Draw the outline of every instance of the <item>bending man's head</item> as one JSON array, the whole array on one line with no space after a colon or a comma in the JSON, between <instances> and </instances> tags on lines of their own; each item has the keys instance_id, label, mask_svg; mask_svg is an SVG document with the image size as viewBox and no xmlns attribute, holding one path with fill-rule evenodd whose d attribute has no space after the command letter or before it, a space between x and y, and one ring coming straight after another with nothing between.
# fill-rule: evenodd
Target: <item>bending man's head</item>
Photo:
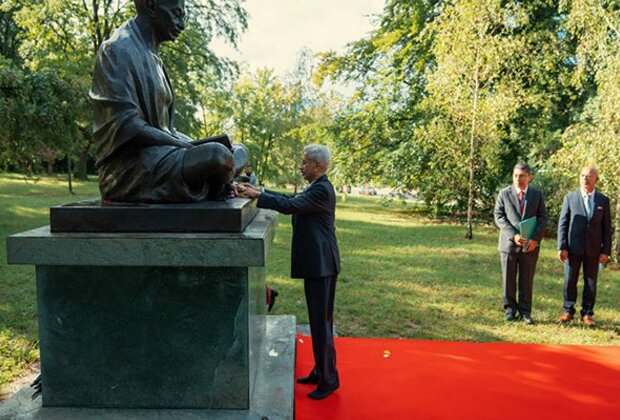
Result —
<instances>
[{"instance_id":1,"label":"bending man's head","mask_svg":"<svg viewBox=\"0 0 620 420\"><path fill-rule=\"evenodd\" d=\"M327 170L331 161L331 152L325 145L312 144L305 147L303 159L300 166L300 170L303 176L307 181L311 182L318 178L327 172Z\"/></svg>"},{"instance_id":2,"label":"bending man's head","mask_svg":"<svg viewBox=\"0 0 620 420\"><path fill-rule=\"evenodd\" d=\"M139 17L147 17L152 22L154 35L158 43L175 40L185 28L185 20L186 16L185 9L185 0L133 0Z\"/></svg>"}]
</instances>

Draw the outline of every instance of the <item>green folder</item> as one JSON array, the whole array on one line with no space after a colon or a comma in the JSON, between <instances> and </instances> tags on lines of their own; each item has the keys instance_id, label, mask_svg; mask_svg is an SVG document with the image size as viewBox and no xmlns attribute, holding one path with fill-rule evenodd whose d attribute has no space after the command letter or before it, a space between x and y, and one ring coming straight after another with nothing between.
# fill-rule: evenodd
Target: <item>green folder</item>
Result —
<instances>
[{"instance_id":1,"label":"green folder","mask_svg":"<svg viewBox=\"0 0 620 420\"><path fill-rule=\"evenodd\" d=\"M525 239L529 240L533 239L537 226L537 217L532 217L519 222L519 226L520 234Z\"/></svg>"}]
</instances>

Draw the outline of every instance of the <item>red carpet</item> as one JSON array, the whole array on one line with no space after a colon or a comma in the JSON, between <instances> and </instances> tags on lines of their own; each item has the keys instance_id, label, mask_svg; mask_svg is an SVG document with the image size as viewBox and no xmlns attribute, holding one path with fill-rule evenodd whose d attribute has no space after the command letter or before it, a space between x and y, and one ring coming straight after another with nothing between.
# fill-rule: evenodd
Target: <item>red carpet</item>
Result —
<instances>
[{"instance_id":1,"label":"red carpet","mask_svg":"<svg viewBox=\"0 0 620 420\"><path fill-rule=\"evenodd\" d=\"M620 347L600 347L494 343L482 343L380 339L336 338L336 345L341 388L323 401L314 401L306 397L312 386L295 384L295 411L297 420L322 419L500 419L539 420L578 418L591 419L620 419ZM304 376L313 366L310 337L298 336L297 345L296 376Z\"/></svg>"}]
</instances>

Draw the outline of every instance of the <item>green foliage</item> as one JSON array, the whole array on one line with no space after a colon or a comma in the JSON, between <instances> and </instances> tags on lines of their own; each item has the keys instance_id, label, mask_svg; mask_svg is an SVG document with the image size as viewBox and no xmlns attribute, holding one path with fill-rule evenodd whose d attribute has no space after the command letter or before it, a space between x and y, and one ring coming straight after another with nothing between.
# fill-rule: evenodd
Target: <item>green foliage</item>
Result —
<instances>
[{"instance_id":1,"label":"green foliage","mask_svg":"<svg viewBox=\"0 0 620 420\"><path fill-rule=\"evenodd\" d=\"M269 68L258 69L254 74L246 74L239 79L230 93L219 91L212 96L215 108L202 110L205 132L224 131L232 132L235 141L245 144L250 149L253 165L259 182L271 181L279 185L291 184L297 186L302 182L299 167L305 144L320 142L331 146L331 115L328 109L326 100L311 82L313 60L309 51L303 50L299 53L297 69L287 77L279 77Z\"/></svg>"},{"instance_id":2,"label":"green foliage","mask_svg":"<svg viewBox=\"0 0 620 420\"><path fill-rule=\"evenodd\" d=\"M0 58L5 58L14 62L19 62L20 58L18 53L21 39L20 38L20 32L15 20L15 12L19 10L20 5L13 5L0 3Z\"/></svg>"},{"instance_id":3,"label":"green foliage","mask_svg":"<svg viewBox=\"0 0 620 420\"><path fill-rule=\"evenodd\" d=\"M436 213L448 206L456 213L468 207L470 219L477 214L488 214L498 189L510 180L510 172L517 161L527 161L541 174L538 179L549 194L553 215L559 211L555 198L567 187L557 177L559 166L567 164L558 158L550 159L557 153L576 158L579 154L570 138L579 138L583 144L592 144L581 133L588 130L582 122L592 121L595 108L610 113L605 122L611 122L618 107L610 90L619 71L610 57L617 57L617 2L536 0L530 1L470 0L444 2L388 0L371 35L350 44L346 54L323 53L321 66L316 76L319 80L332 79L357 83L357 92L336 112L334 128L337 148L336 159L347 182L380 182L397 188L416 189ZM613 150L617 141L607 131L609 142L600 142L598 148L586 147L591 156L597 156L596 162L602 161L602 155L615 156L602 150ZM606 126L601 119L596 134L590 130L590 138L605 138L601 131ZM592 99L604 93L610 99L603 102Z\"/></svg>"},{"instance_id":4,"label":"green foliage","mask_svg":"<svg viewBox=\"0 0 620 420\"><path fill-rule=\"evenodd\" d=\"M196 118L200 110L203 114L214 112L223 105L221 101L226 100L238 75L237 64L229 60L216 56L209 46L210 42L217 37L223 39L232 45L236 46L240 35L247 29L247 14L242 5L242 0L190 0L186 2L188 20L186 28L176 42L163 44L160 56L165 63L175 91L175 125L178 130L192 137L197 138L220 133L206 130L200 118Z\"/></svg>"},{"instance_id":5,"label":"green foliage","mask_svg":"<svg viewBox=\"0 0 620 420\"><path fill-rule=\"evenodd\" d=\"M574 180L571 184L565 185L562 191L577 188L576 177L582 166L589 164L597 166L600 172L601 178L597 187L610 196L615 213L615 256L620 259L620 159L620 78L620 52L618 23L620 19L620 13L617 2L587 1L565 1L561 3L567 12L566 26L569 31L566 36L576 43L575 59L577 63L572 82L582 89L592 83L597 90L589 97L582 110L573 123L561 136L562 146L553 157L551 170L556 176Z\"/></svg>"},{"instance_id":6,"label":"green foliage","mask_svg":"<svg viewBox=\"0 0 620 420\"><path fill-rule=\"evenodd\" d=\"M0 66L0 88L2 92L0 99L0 163L7 169L17 169L26 168L30 174L37 169L41 161L41 152L45 149L71 151L74 143L81 140L81 132L77 129L83 103L79 98L83 95L82 86L72 78L62 78L56 73L49 70L35 71L24 70L4 61Z\"/></svg>"}]
</instances>

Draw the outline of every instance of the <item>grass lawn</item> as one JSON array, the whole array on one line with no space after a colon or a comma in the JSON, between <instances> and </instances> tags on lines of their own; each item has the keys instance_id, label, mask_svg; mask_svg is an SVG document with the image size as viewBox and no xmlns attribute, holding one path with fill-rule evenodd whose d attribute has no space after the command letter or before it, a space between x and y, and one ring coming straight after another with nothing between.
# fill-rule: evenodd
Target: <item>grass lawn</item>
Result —
<instances>
[{"instance_id":1,"label":"grass lawn","mask_svg":"<svg viewBox=\"0 0 620 420\"><path fill-rule=\"evenodd\" d=\"M607 269L600 274L595 318L598 322L596 329L587 329L575 321L570 327L558 327L556 320L562 311L562 264L556 259L555 239L543 240L534 283L534 297L532 315L538 324L530 326L520 323L505 323L503 319L501 276L497 246L498 230L492 225L475 226L473 241L464 240L465 227L461 224L434 221L416 214L412 206L396 202L387 203L377 198L348 197L346 201L339 200L337 211L337 231L342 261L342 271L337 284L335 311L335 323L340 336L397 337L440 340L493 341L602 345L620 345L620 272ZM291 230L289 217L281 216L274 247L268 263L268 281L282 293L275 309L276 314L294 313L298 323L307 323L302 282L288 278L288 268Z\"/></svg>"},{"instance_id":2,"label":"grass lawn","mask_svg":"<svg viewBox=\"0 0 620 420\"><path fill-rule=\"evenodd\" d=\"M561 312L562 294L562 267L555 257L555 240L543 240L534 289L533 317L539 322L532 327L519 323L505 324L501 307L501 280L498 254L496 250L497 230L492 226L476 225L473 241L463 240L464 226L456 223L436 222L416 214L411 204L348 196L346 201L339 200L337 212L337 228L343 267L337 286L335 321L339 335L373 337L401 337L422 339L529 342L602 345L620 345L620 272L607 269L600 276L596 310L597 329L586 329L576 322L569 327L558 328L555 320ZM55 205L98 196L97 182L76 183L76 196L69 195L65 179L45 178L36 183L26 183L20 175L0 175L0 238L4 244L0 247L0 387L13 379L38 357L37 344L34 268L29 266L7 266L5 236L48 224L48 207ZM279 290L280 296L273 312L277 314L295 314L299 323L307 323L302 281L289 278L290 234L290 216L279 216L279 225L267 268L268 283Z\"/></svg>"}]
</instances>

